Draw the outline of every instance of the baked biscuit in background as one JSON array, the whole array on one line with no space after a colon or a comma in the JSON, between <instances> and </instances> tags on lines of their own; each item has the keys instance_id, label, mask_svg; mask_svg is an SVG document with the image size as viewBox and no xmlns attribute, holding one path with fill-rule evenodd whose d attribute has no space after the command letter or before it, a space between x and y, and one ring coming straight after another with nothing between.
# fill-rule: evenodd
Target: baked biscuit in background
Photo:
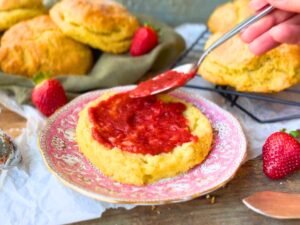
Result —
<instances>
[{"instance_id":1,"label":"baked biscuit in background","mask_svg":"<svg viewBox=\"0 0 300 225\"><path fill-rule=\"evenodd\" d=\"M45 12L45 8L44 8L42 0L0 0L0 31L3 31L9 28L15 24L21 21L25 20L30 19Z\"/></svg>"},{"instance_id":2,"label":"baked biscuit in background","mask_svg":"<svg viewBox=\"0 0 300 225\"><path fill-rule=\"evenodd\" d=\"M210 53L201 66L199 72L203 78L215 84L222 85L227 85L235 88L236 90L246 92L259 92L263 93L278 92L288 88L300 82L300 46L296 45L290 45L284 44L269 52L262 56L255 56L250 51L247 44L243 43L239 36L235 36L219 47ZM214 41L222 35L222 33L217 33L210 37L205 47L207 47Z\"/></svg>"},{"instance_id":3,"label":"baked biscuit in background","mask_svg":"<svg viewBox=\"0 0 300 225\"><path fill-rule=\"evenodd\" d=\"M258 92L265 93L278 92L288 88L300 82L300 46L296 45L290 45L284 44L261 56L256 56L248 50L248 45L242 42L238 34L237 35L209 54L201 66L199 72L203 78L215 84L222 85L227 85L235 88L236 90L246 92ZM213 34L206 43L206 48L216 40L216 39L252 14L249 4L250 0L235 0L235 1L223 4L213 12L208 22L209 28Z\"/></svg>"},{"instance_id":4,"label":"baked biscuit in background","mask_svg":"<svg viewBox=\"0 0 300 225\"><path fill-rule=\"evenodd\" d=\"M63 0L55 5L50 11L50 15L53 20L66 35L78 41L89 45L94 48L99 49L105 52L116 53L123 53L129 50L132 38L139 25L138 20L126 10L127 9L118 3L110 0Z\"/></svg>"},{"instance_id":5,"label":"baked biscuit in background","mask_svg":"<svg viewBox=\"0 0 300 225\"><path fill-rule=\"evenodd\" d=\"M92 52L90 48L70 38L65 36L53 22L50 17L45 15L17 24L5 32L1 40L0 53L0 66L3 72L31 77L35 76L39 72L48 72L54 76L59 75L77 75L86 74L92 66Z\"/></svg>"},{"instance_id":6,"label":"baked biscuit in background","mask_svg":"<svg viewBox=\"0 0 300 225\"><path fill-rule=\"evenodd\" d=\"M211 15L208 21L208 26L209 30L213 33L220 32L226 32L228 31L240 22L250 16L254 13L249 6L249 4L250 0L234 0L234 1L223 4L216 8L212 14Z\"/></svg>"}]
</instances>

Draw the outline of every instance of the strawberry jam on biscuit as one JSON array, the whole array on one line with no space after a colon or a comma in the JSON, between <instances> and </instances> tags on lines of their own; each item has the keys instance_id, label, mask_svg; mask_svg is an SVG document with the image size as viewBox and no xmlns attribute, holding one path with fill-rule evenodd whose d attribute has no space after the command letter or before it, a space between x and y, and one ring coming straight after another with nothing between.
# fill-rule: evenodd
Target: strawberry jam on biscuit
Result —
<instances>
[{"instance_id":1,"label":"strawberry jam on biscuit","mask_svg":"<svg viewBox=\"0 0 300 225\"><path fill-rule=\"evenodd\" d=\"M177 102L163 102L155 96L151 96L140 98L130 98L128 93L121 93L115 95L93 107L89 108L89 116L90 120L93 124L92 134L95 140L109 148L116 147L126 152L156 155L162 153L167 153L173 150L176 146L180 146L184 143L193 141L197 141L197 137L192 135L188 127L188 120L183 116L183 112L187 109L183 103Z\"/></svg>"}]
</instances>

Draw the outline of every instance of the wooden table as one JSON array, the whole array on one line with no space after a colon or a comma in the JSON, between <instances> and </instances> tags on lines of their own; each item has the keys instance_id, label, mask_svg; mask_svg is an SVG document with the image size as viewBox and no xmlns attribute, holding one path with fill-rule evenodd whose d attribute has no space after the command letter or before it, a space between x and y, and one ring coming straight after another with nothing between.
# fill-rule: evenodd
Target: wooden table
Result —
<instances>
[{"instance_id":1,"label":"wooden table","mask_svg":"<svg viewBox=\"0 0 300 225\"><path fill-rule=\"evenodd\" d=\"M212 204L210 199L203 197L188 202L154 207L137 207L128 211L124 209L112 209L105 212L100 219L78 223L76 225L94 225L98 224L105 225L162 225L168 224L175 225L249 225L300 225L300 220L277 220L264 217L253 212L244 206L241 199L254 193L254 192L268 190L277 191L296 192L300 193L300 172L297 173L281 181L271 181L262 174L262 161L260 157L247 162L239 171L236 177L225 187L212 193L210 197L215 196L216 203Z\"/></svg>"},{"instance_id":2,"label":"wooden table","mask_svg":"<svg viewBox=\"0 0 300 225\"><path fill-rule=\"evenodd\" d=\"M18 136L22 131L22 129L26 127L26 119L25 119L19 115L14 112L13 112L8 109L3 105L0 102L0 129L1 129L14 138Z\"/></svg>"}]
</instances>

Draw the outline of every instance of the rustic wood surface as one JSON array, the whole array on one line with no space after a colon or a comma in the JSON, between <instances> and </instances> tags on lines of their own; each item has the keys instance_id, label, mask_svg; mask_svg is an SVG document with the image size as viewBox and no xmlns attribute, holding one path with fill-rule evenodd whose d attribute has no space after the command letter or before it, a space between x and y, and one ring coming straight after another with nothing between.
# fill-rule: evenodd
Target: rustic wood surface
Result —
<instances>
[{"instance_id":1,"label":"rustic wood surface","mask_svg":"<svg viewBox=\"0 0 300 225\"><path fill-rule=\"evenodd\" d=\"M26 127L26 119L22 117L14 112L11 111L1 104L0 105L0 127L1 129L12 137L14 138L21 134L22 130L22 129Z\"/></svg>"},{"instance_id":2,"label":"rustic wood surface","mask_svg":"<svg viewBox=\"0 0 300 225\"><path fill-rule=\"evenodd\" d=\"M300 193L300 172L297 173L281 181L271 181L264 176L262 172L262 164L261 157L247 162L242 166L237 175L226 187L212 193L209 199L202 197L188 202L154 207L137 207L129 211L122 209L114 209L106 211L100 219L78 223L76 225L94 225L98 224L105 225L163 225L167 224L178 225L251 225L300 225L300 220L277 220L265 217L257 214L248 209L240 200L258 191L266 191L264 190ZM211 204L213 195L215 198L215 203Z\"/></svg>"}]
</instances>

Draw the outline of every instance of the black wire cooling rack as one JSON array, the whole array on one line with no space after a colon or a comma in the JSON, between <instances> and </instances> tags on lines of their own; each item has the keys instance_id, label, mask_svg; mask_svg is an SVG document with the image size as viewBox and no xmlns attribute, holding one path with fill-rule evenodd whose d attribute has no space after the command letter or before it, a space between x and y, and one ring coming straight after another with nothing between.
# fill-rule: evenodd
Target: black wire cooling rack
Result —
<instances>
[{"instance_id":1,"label":"black wire cooling rack","mask_svg":"<svg viewBox=\"0 0 300 225\"><path fill-rule=\"evenodd\" d=\"M205 91L218 93L228 101L231 106L237 108L249 116L257 122L262 123L270 123L281 122L291 120L300 119L300 88L289 89L282 92L278 94L256 94L252 93L238 92L230 88L225 86L221 86L197 85L188 84L184 87ZM210 34L207 30L203 31L190 45L173 66L173 67L189 63L196 61L203 52L203 48L206 41ZM265 115L262 113L266 105L268 106L266 110L270 111ZM264 105L261 107L259 106Z\"/></svg>"}]
</instances>

